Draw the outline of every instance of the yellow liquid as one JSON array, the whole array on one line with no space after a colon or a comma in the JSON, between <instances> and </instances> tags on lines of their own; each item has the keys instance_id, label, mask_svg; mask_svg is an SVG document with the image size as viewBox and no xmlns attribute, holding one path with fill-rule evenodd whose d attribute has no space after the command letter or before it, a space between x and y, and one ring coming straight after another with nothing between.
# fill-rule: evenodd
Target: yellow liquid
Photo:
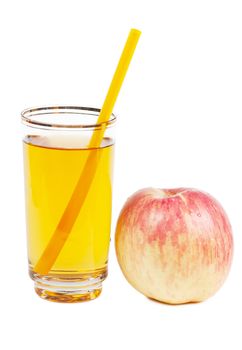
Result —
<instances>
[{"instance_id":1,"label":"yellow liquid","mask_svg":"<svg viewBox=\"0 0 242 350\"><path fill-rule=\"evenodd\" d=\"M104 139L100 148L93 149L77 148L76 145L80 145L80 141L77 137L72 139L56 137L51 138L35 136L27 136L23 141L24 149L25 184L26 194L26 211L27 231L29 266L32 271L43 253L60 220L74 190L90 152L99 152L97 167L87 195L71 231L66 241L49 273L51 274L70 275L74 276L105 269L107 264L110 235L112 192L112 172L113 144L111 139Z\"/></svg>"}]
</instances>

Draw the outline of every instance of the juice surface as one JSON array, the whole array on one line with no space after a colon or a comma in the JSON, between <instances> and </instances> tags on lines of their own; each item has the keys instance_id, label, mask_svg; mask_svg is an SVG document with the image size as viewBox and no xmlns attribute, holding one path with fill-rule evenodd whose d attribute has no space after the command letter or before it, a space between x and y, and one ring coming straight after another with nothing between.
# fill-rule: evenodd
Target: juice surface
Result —
<instances>
[{"instance_id":1,"label":"juice surface","mask_svg":"<svg viewBox=\"0 0 242 350\"><path fill-rule=\"evenodd\" d=\"M100 148L90 149L79 147L84 143L77 136L72 138L55 136L51 137L27 136L23 141L24 155L26 202L26 213L28 244L28 251L30 270L34 267L48 243L58 224L77 183L88 156L92 152L98 152L98 162L94 176L86 198L71 232L51 270L50 273L71 274L82 274L105 268L107 264L110 234L112 195L112 173L113 141L109 138L104 139Z\"/></svg>"}]
</instances>

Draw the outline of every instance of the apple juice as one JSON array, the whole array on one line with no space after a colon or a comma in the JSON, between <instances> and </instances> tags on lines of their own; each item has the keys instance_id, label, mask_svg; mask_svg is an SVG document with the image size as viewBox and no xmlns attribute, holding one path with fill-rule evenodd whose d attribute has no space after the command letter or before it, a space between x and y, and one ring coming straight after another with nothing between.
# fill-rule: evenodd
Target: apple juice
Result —
<instances>
[{"instance_id":1,"label":"apple juice","mask_svg":"<svg viewBox=\"0 0 242 350\"><path fill-rule=\"evenodd\" d=\"M82 276L86 273L90 275L98 271L106 271L110 234L112 191L112 174L113 140L109 138L104 138L100 147L92 149L80 146L80 139L76 138L71 139L56 136L48 137L27 135L23 140L24 155L25 184L26 198L26 211L28 251L30 275L34 273L34 267L41 256L57 226L71 196L87 159L92 152L98 152L98 162L92 182L84 202L68 238L49 272L51 276Z\"/></svg>"}]
</instances>

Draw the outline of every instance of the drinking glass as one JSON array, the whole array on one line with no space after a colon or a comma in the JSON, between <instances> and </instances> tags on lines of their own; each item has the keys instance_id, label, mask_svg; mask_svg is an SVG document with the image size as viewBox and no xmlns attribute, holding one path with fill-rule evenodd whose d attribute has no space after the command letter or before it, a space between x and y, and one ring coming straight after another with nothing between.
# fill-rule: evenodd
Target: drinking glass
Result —
<instances>
[{"instance_id":1,"label":"drinking glass","mask_svg":"<svg viewBox=\"0 0 242 350\"><path fill-rule=\"evenodd\" d=\"M110 232L112 201L112 175L114 144L114 128L117 118L112 114L107 122L96 123L101 109L85 107L65 106L48 106L50 107L31 108L24 110L21 114L23 129L23 143L25 186L26 220L29 271L30 277L34 280L35 290L40 297L48 300L60 302L77 302L94 299L101 293L102 281L106 278L110 237ZM92 139L95 134L100 136L101 132L100 143Z\"/></svg>"}]
</instances>

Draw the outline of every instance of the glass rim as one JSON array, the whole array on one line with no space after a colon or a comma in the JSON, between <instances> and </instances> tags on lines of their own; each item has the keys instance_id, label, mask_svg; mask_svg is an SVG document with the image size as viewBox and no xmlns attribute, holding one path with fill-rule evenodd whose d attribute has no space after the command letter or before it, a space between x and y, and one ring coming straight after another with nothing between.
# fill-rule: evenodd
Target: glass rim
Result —
<instances>
[{"instance_id":1,"label":"glass rim","mask_svg":"<svg viewBox=\"0 0 242 350\"><path fill-rule=\"evenodd\" d=\"M99 123L86 123L88 124L80 123L75 124L71 123L52 123L38 120L34 119L34 116L39 116L49 114L58 114L62 115L66 114L81 115L94 115L98 117L100 113L101 109L100 108L69 105L58 105L54 106L50 105L51 106L32 107L24 109L21 113L21 117L22 123L29 126L36 127L51 129L55 128L59 129L87 129L106 128L112 125L116 122L117 117L112 113L108 121L103 122Z\"/></svg>"}]
</instances>

